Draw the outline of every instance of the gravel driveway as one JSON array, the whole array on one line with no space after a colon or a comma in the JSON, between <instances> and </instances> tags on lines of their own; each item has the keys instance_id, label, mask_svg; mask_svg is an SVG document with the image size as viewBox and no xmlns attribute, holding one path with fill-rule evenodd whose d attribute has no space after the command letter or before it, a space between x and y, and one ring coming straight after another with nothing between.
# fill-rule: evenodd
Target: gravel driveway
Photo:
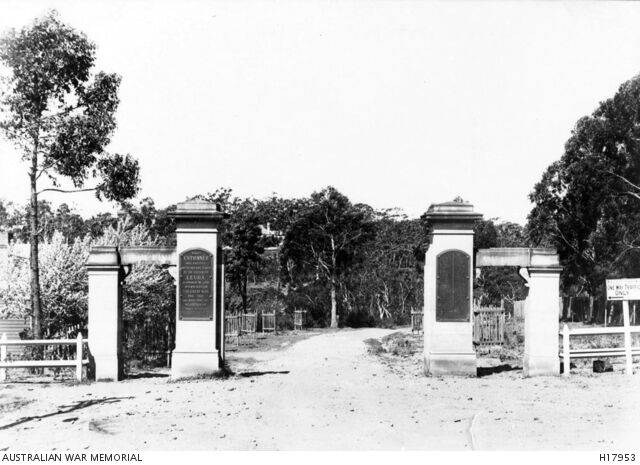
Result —
<instances>
[{"instance_id":1,"label":"gravel driveway","mask_svg":"<svg viewBox=\"0 0 640 465\"><path fill-rule=\"evenodd\" d=\"M236 354L231 368L237 373L229 378L169 382L167 377L144 377L117 383L99 383L75 385L14 383L0 386L0 449L55 449L59 450L91 448L144 449L464 449L559 449L628 450L636 446L640 431L640 373L630 378L616 372L594 376L576 375L567 379L559 377L523 379L521 371L508 371L480 378L458 379L425 378L420 372L419 357L399 360L396 366L383 363L381 358L367 354L364 339L379 338L393 331L381 329L328 331L299 342L282 351Z\"/></svg>"}]
</instances>

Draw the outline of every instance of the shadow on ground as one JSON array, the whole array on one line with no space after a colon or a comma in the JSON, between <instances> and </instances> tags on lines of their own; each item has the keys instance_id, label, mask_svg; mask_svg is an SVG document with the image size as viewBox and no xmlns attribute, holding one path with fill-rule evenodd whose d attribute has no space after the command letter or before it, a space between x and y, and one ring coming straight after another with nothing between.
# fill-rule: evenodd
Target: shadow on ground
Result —
<instances>
[{"instance_id":1,"label":"shadow on ground","mask_svg":"<svg viewBox=\"0 0 640 465\"><path fill-rule=\"evenodd\" d=\"M287 370L282 370L284 371L254 371L238 373L237 376L240 377L253 377L266 375L273 374L288 374L291 372Z\"/></svg>"},{"instance_id":2,"label":"shadow on ground","mask_svg":"<svg viewBox=\"0 0 640 465\"><path fill-rule=\"evenodd\" d=\"M126 379L136 379L157 378L164 378L169 377L169 373L153 372L135 372L137 373L133 373L127 374Z\"/></svg>"},{"instance_id":3,"label":"shadow on ground","mask_svg":"<svg viewBox=\"0 0 640 465\"><path fill-rule=\"evenodd\" d=\"M513 366L508 364L497 365L499 366L487 367L477 367L477 376L482 377L500 373L510 371L522 370L522 368L517 366Z\"/></svg>"},{"instance_id":4,"label":"shadow on ground","mask_svg":"<svg viewBox=\"0 0 640 465\"><path fill-rule=\"evenodd\" d=\"M65 414L90 407L95 405L117 403L124 399L134 399L133 395L128 397L106 397L98 399L85 400L76 402L70 405L65 405L59 406L57 411L41 415L24 417L19 419L14 422L0 426L0 430L6 430L11 428L28 422ZM66 422L70 420L62 420Z\"/></svg>"}]
</instances>

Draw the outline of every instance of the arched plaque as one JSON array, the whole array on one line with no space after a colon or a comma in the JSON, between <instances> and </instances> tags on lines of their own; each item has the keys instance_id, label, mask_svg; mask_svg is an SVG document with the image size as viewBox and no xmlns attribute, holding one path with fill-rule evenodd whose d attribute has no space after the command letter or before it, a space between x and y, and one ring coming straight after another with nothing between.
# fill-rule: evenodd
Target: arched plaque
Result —
<instances>
[{"instance_id":1,"label":"arched plaque","mask_svg":"<svg viewBox=\"0 0 640 465\"><path fill-rule=\"evenodd\" d=\"M203 249L191 249L180 254L179 261L179 320L213 320L213 255L209 252Z\"/></svg>"},{"instance_id":2,"label":"arched plaque","mask_svg":"<svg viewBox=\"0 0 640 465\"><path fill-rule=\"evenodd\" d=\"M470 321L470 256L459 250L450 250L439 255L436 260L436 322L466 322Z\"/></svg>"}]
</instances>

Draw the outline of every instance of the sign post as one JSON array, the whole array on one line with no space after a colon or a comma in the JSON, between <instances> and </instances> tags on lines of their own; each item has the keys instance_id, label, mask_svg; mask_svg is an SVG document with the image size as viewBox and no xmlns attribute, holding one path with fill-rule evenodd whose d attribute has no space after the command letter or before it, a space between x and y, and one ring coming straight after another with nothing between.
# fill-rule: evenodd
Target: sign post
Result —
<instances>
[{"instance_id":1,"label":"sign post","mask_svg":"<svg viewBox=\"0 0 640 465\"><path fill-rule=\"evenodd\" d=\"M622 301L623 311L624 338L625 360L625 373L630 376L633 372L632 363L632 348L630 327L629 300L640 300L640 279L614 279L610 280L606 280L607 300Z\"/></svg>"}]
</instances>

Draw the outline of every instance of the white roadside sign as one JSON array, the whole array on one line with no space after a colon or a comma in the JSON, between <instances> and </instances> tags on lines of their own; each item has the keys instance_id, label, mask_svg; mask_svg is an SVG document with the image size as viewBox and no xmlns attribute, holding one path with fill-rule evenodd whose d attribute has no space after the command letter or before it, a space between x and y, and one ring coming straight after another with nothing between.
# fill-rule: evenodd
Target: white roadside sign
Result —
<instances>
[{"instance_id":1,"label":"white roadside sign","mask_svg":"<svg viewBox=\"0 0 640 465\"><path fill-rule=\"evenodd\" d=\"M640 279L611 279L606 281L607 300L640 300Z\"/></svg>"}]
</instances>

